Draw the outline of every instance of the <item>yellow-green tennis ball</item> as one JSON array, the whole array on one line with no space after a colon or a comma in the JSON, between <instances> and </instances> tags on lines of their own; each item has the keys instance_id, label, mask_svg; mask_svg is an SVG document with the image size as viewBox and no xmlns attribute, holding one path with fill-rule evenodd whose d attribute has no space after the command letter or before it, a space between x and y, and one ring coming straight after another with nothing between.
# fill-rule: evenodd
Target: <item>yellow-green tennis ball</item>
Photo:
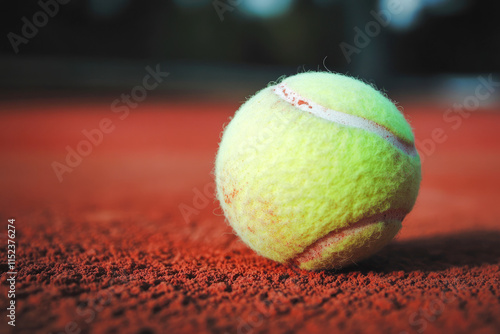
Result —
<instances>
[{"instance_id":1,"label":"yellow-green tennis ball","mask_svg":"<svg viewBox=\"0 0 500 334\"><path fill-rule=\"evenodd\" d=\"M217 197L230 224L245 243L258 253L270 259L283 263L293 263L304 269L315 270L342 267L359 261L375 253L391 240L400 230L402 220L411 211L417 196L421 178L420 159L415 148L412 130L402 114L391 101L371 86L353 78L337 74L310 72L293 76L260 91L242 105L224 131L215 163Z\"/></svg>"}]
</instances>

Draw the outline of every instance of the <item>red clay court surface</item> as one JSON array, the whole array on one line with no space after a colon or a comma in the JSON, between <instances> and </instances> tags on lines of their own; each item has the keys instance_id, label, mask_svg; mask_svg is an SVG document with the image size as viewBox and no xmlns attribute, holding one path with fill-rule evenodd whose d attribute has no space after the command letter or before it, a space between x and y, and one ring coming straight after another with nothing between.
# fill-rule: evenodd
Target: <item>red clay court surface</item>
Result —
<instances>
[{"instance_id":1,"label":"red clay court surface","mask_svg":"<svg viewBox=\"0 0 500 334\"><path fill-rule=\"evenodd\" d=\"M500 333L500 112L482 110L448 123L442 118L447 107L404 107L420 143L431 137L436 128L442 129L439 141L424 157L422 186L414 211L407 217L396 240L371 259L340 271L307 272L261 258L239 241L225 221L211 193L213 189L211 172L221 129L238 106L230 103L144 103L123 120L111 112L109 103L69 101L61 102L4 103L0 117L1 243L0 333L7 333L291 333ZM61 184L50 166L54 161L64 162L68 145L74 148L85 138L81 131L95 129L103 118L109 118L115 127L71 173L65 173ZM7 325L7 218L15 217L17 247L16 328ZM192 210L186 219L179 208Z\"/></svg>"}]
</instances>

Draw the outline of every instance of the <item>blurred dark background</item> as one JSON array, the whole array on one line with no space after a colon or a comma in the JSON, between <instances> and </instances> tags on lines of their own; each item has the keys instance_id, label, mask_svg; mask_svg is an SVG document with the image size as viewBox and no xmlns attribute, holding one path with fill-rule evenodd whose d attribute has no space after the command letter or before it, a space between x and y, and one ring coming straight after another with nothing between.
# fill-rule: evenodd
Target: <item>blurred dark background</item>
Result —
<instances>
[{"instance_id":1,"label":"blurred dark background","mask_svg":"<svg viewBox=\"0 0 500 334\"><path fill-rule=\"evenodd\" d=\"M477 0L362 0L358 1L322 0L46 0L31 1L4 2L0 22L4 41L0 45L0 86L4 99L29 95L86 93L99 95L122 90L137 84L143 76L145 66L159 65L171 75L155 94L167 95L230 96L238 89L247 94L282 75L311 70L329 70L359 76L384 88L398 91L417 90L428 94L467 91L475 86L478 75L500 74L500 24L498 18L500 5L497 1Z\"/></svg>"}]
</instances>

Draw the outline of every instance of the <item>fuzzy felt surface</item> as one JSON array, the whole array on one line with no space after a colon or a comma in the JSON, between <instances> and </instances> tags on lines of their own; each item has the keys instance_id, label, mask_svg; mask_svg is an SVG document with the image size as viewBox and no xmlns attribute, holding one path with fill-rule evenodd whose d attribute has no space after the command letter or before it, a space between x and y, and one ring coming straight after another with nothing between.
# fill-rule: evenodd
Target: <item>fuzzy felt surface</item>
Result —
<instances>
[{"instance_id":1,"label":"fuzzy felt surface","mask_svg":"<svg viewBox=\"0 0 500 334\"><path fill-rule=\"evenodd\" d=\"M366 118L375 122L385 127L399 137L410 143L414 141L414 137L411 128L401 112L396 108L395 104L375 88L369 84L349 76L324 72L307 72L287 78L283 81L294 90L298 92L319 104L327 108Z\"/></svg>"},{"instance_id":2,"label":"fuzzy felt surface","mask_svg":"<svg viewBox=\"0 0 500 334\"><path fill-rule=\"evenodd\" d=\"M292 261L314 243L333 231L347 227L365 218L389 211L403 211L402 218L411 211L417 196L421 177L419 157L406 154L383 139L365 130L347 127L311 115L296 108L273 93L269 87L259 92L241 107L224 131L216 161L215 172L219 202L231 225L244 242L261 255L282 263ZM305 73L283 80L306 98L327 95L320 101L341 112L349 112L381 122L389 129L400 128L406 139L413 138L410 127L393 104L370 86L356 80L342 76L322 73ZM381 242L388 242L397 232L392 225L387 227L382 216L375 226L368 227L339 243L331 243L316 252L316 261L299 262L301 268L314 269L331 268L356 262L379 250ZM335 252L341 253L348 258L335 261ZM353 91L355 96L345 95L343 90ZM311 84L313 88L305 89L306 84ZM362 247L364 243L374 247ZM339 102L332 102L338 96Z\"/></svg>"}]
</instances>

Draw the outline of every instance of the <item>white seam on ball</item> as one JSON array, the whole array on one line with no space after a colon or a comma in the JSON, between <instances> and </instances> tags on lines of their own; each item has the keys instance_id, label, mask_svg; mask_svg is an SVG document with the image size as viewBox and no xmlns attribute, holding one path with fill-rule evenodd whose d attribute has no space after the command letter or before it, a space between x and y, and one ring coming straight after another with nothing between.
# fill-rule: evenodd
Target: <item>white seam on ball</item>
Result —
<instances>
[{"instance_id":1,"label":"white seam on ball","mask_svg":"<svg viewBox=\"0 0 500 334\"><path fill-rule=\"evenodd\" d=\"M407 154L415 157L416 153L415 145L407 143L399 138L384 127L374 122L364 118L329 109L301 96L290 88L284 83L281 84L271 87L275 94L288 103L301 110L316 116L343 126L358 128L372 133L380 137Z\"/></svg>"}]
</instances>

